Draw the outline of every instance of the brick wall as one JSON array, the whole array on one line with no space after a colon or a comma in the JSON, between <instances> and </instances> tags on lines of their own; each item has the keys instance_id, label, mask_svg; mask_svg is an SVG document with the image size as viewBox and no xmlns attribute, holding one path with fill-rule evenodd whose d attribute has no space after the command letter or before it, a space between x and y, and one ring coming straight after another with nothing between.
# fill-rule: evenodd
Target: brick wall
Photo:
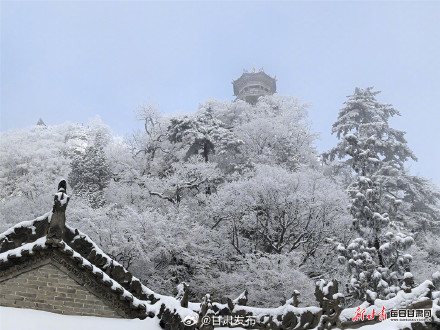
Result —
<instances>
[{"instance_id":1,"label":"brick wall","mask_svg":"<svg viewBox=\"0 0 440 330\"><path fill-rule=\"evenodd\" d=\"M104 304L102 300L80 285L65 273L50 263L14 277L0 283L0 305L3 306L34 309L58 313L62 314L110 317L121 317L110 307Z\"/></svg>"}]
</instances>

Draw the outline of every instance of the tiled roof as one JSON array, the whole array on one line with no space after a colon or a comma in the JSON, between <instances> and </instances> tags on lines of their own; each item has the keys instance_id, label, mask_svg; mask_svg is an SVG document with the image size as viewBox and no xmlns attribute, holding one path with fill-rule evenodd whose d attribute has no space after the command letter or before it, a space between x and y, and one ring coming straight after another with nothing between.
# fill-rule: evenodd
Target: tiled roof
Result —
<instances>
[{"instance_id":1,"label":"tiled roof","mask_svg":"<svg viewBox=\"0 0 440 330\"><path fill-rule=\"evenodd\" d=\"M146 317L147 313L146 302L143 302L135 297L118 283L101 270L92 264L69 246L64 241L54 242L49 242L45 236L44 236L31 243L24 244L23 246L10 250L0 254L0 271L8 267L9 264L16 264L18 259L22 257L29 257L42 250L56 249L72 260L79 268L83 269L91 274L100 282L119 295L120 299L130 302L131 308L142 310Z\"/></svg>"},{"instance_id":2,"label":"tiled roof","mask_svg":"<svg viewBox=\"0 0 440 330\"><path fill-rule=\"evenodd\" d=\"M178 317L181 321L187 316L193 316L197 314L194 310L182 307L179 301L173 297L157 294L142 284L139 279L135 277L120 264L112 259L106 254L86 235L67 225L63 240L57 241L47 240L46 235L50 213L43 216L31 221L24 221L10 228L0 235L0 278L2 272L17 263L22 258L28 259L35 255L47 252L51 250L57 251L70 260L73 264L82 269L114 293L118 295L120 300L128 302L130 307L146 317L155 315L160 318L165 314L174 318Z\"/></svg>"}]
</instances>

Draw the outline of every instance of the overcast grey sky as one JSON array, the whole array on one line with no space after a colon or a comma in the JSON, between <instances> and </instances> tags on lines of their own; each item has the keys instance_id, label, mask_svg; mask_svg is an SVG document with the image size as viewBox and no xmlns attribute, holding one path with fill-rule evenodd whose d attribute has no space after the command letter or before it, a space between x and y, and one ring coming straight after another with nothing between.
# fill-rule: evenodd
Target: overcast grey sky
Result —
<instances>
[{"instance_id":1,"label":"overcast grey sky","mask_svg":"<svg viewBox=\"0 0 440 330\"><path fill-rule=\"evenodd\" d=\"M358 1L346 2L327 1L321 2L157 2L64 1L40 2L1 1L1 108L0 127L2 131L34 125L40 116L50 126L68 121L82 123L98 114L118 135L128 134L142 125L134 117L135 107L144 102L154 103L165 113L194 112L199 104L212 97L223 100L233 100L231 81L241 75L243 68L263 67L268 74L277 76L279 94L295 96L312 104L310 115L314 130L322 134L317 144L320 152L336 144L329 131L347 95L352 94L355 87L374 86L383 92L377 96L380 102L393 104L403 115L391 122L392 127L406 131L409 144L419 158L419 163L410 165L413 173L432 178L440 186L439 164L440 160L440 2L362 2Z\"/></svg>"}]
</instances>

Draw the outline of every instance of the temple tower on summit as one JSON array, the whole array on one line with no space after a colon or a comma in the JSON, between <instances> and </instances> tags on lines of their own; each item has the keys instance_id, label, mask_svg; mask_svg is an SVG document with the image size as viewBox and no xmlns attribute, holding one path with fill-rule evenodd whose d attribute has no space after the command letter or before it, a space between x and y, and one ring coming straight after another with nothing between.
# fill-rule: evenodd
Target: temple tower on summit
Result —
<instances>
[{"instance_id":1,"label":"temple tower on summit","mask_svg":"<svg viewBox=\"0 0 440 330\"><path fill-rule=\"evenodd\" d=\"M257 103L259 96L272 95L276 92L276 77L272 77L264 72L263 68L257 71L253 68L251 72L246 71L248 70L243 70L243 74L236 80L232 81L234 92L234 96L238 99L243 100L251 104L255 105Z\"/></svg>"}]
</instances>

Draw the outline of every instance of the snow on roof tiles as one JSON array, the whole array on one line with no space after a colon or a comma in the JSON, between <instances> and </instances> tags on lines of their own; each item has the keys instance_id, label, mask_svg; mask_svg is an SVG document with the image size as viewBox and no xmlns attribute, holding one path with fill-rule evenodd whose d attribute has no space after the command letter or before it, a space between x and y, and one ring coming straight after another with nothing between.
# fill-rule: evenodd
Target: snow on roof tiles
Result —
<instances>
[{"instance_id":1,"label":"snow on roof tiles","mask_svg":"<svg viewBox=\"0 0 440 330\"><path fill-rule=\"evenodd\" d=\"M131 308L143 310L146 315L153 314L157 315L167 309L172 313L177 313L182 320L187 316L197 317L197 313L192 309L182 307L179 301L173 297L161 295L156 293L142 284L139 279L135 277L120 264L112 259L105 253L85 234L71 227L66 225L66 231L72 238L69 243L65 241L54 243L48 243L45 236L37 238L32 242L27 242L15 248L7 248L7 250L0 254L0 269L5 267L14 260L14 262L21 257L34 255L37 251L55 248L60 252L67 256L81 268L84 268L98 280L120 296L121 299L130 302ZM9 246L24 229L29 228L32 232L31 238L37 235L35 229L39 226L51 216L51 211L42 216L30 221L23 221L12 227L0 234L0 251L2 251L2 245ZM90 246L87 252L76 250L75 246L83 247L85 244ZM138 295L145 297L147 299L140 299L128 290L134 291ZM99 259L100 265L94 264L94 261ZM120 284L124 283L129 290Z\"/></svg>"}]
</instances>

